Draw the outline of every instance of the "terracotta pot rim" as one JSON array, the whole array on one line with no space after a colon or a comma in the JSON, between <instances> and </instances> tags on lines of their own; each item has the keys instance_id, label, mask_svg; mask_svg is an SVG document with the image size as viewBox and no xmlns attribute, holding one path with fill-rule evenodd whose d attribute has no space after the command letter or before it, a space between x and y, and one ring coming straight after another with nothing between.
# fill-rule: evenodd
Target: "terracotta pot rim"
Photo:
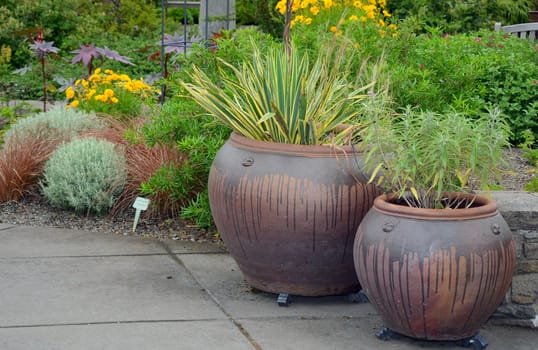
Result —
<instances>
[{"instance_id":1,"label":"terracotta pot rim","mask_svg":"<svg viewBox=\"0 0 538 350\"><path fill-rule=\"evenodd\" d=\"M356 149L358 148L348 145L343 146L327 145L305 145L291 144L275 142L254 140L243 136L233 131L228 141L234 146L240 148L258 151L258 152L279 153L294 155L299 155L307 157L324 157L337 155L346 156L351 154L358 155L362 154Z\"/></svg>"},{"instance_id":2,"label":"terracotta pot rim","mask_svg":"<svg viewBox=\"0 0 538 350\"><path fill-rule=\"evenodd\" d=\"M384 194L377 197L374 201L373 208L378 211L389 215L416 219L431 220L466 220L490 217L498 214L497 204L493 200L483 196L477 195L475 199L475 203L480 205L471 208L449 209L441 209L415 208L404 205L400 205L388 202L387 200L391 195ZM474 197L475 195L464 193L458 193L459 196L470 198Z\"/></svg>"}]
</instances>

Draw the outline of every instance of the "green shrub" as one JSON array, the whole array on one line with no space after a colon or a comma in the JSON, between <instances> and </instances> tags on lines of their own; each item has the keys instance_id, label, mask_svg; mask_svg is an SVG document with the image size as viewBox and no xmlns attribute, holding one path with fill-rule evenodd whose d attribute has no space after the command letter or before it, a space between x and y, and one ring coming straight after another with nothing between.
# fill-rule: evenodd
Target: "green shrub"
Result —
<instances>
[{"instance_id":1,"label":"green shrub","mask_svg":"<svg viewBox=\"0 0 538 350\"><path fill-rule=\"evenodd\" d=\"M392 13L399 18L412 22L418 31L425 32L427 28L436 27L441 27L445 33L459 33L473 31L480 29L492 29L494 21L500 21L504 23L519 23L528 21L528 12L534 0L469 0L465 1L457 0L387 0L387 6Z\"/></svg>"},{"instance_id":2,"label":"green shrub","mask_svg":"<svg viewBox=\"0 0 538 350\"><path fill-rule=\"evenodd\" d=\"M198 24L199 20L199 8L189 8L186 10L186 17L185 12L184 8L172 8L167 10L168 19L172 20L176 25L181 25L185 22L185 16L187 21L187 24Z\"/></svg>"},{"instance_id":3,"label":"green shrub","mask_svg":"<svg viewBox=\"0 0 538 350\"><path fill-rule=\"evenodd\" d=\"M193 221L198 227L207 228L213 226L214 222L209 204L208 192L205 190L197 194L195 199L192 199L187 206L183 207L181 211L181 217L185 220Z\"/></svg>"},{"instance_id":4,"label":"green shrub","mask_svg":"<svg viewBox=\"0 0 538 350\"><path fill-rule=\"evenodd\" d=\"M282 37L282 35L284 24L284 19L275 9L278 0L236 0L236 20L238 25L256 25L263 31L270 34L275 37Z\"/></svg>"},{"instance_id":5,"label":"green shrub","mask_svg":"<svg viewBox=\"0 0 538 350\"><path fill-rule=\"evenodd\" d=\"M87 212L104 213L111 208L117 197L121 192L127 180L127 174L124 156L117 152L113 143L95 138L84 138L73 140L58 147L45 165L43 174L44 180L40 183L44 195L52 204L59 207L73 209L78 212Z\"/></svg>"},{"instance_id":6,"label":"green shrub","mask_svg":"<svg viewBox=\"0 0 538 350\"><path fill-rule=\"evenodd\" d=\"M518 145L523 152L523 157L531 164L538 164L538 144L535 145L536 139L533 133L529 130L524 130L522 133L523 138L523 142Z\"/></svg>"},{"instance_id":7,"label":"green shrub","mask_svg":"<svg viewBox=\"0 0 538 350\"><path fill-rule=\"evenodd\" d=\"M156 32L160 23L160 16L156 6L148 0L124 0L120 1L100 0L96 1L74 0L51 0L29 1L7 0L0 8L0 43L4 43L13 50L12 63L15 68L21 68L33 59L29 53L26 40L35 36L37 29L43 29L45 40L54 41L56 46L67 52L100 37L113 39L120 33L130 37L130 40L136 42L133 38L145 37ZM105 44L113 48L112 41L108 40Z\"/></svg>"},{"instance_id":8,"label":"green shrub","mask_svg":"<svg viewBox=\"0 0 538 350\"><path fill-rule=\"evenodd\" d=\"M538 75L538 59L535 48L529 42L491 31L482 31L451 36L443 34L437 30L432 30L430 34L415 35L400 28L401 38L397 38L390 43L391 49L386 51L387 65L390 76L391 93L396 104L400 106L417 106L423 109L441 112L452 109L459 111L471 116L477 116L488 106L498 106L506 114L513 133L511 141L516 144L522 141L522 132L527 129L538 135L538 102L536 98L536 79Z\"/></svg>"},{"instance_id":9,"label":"green shrub","mask_svg":"<svg viewBox=\"0 0 538 350\"><path fill-rule=\"evenodd\" d=\"M538 176L535 174L531 180L531 181L526 184L525 186L525 190L529 192L538 192ZM535 172L536 174L536 170L535 168ZM537 167L538 169L538 164Z\"/></svg>"},{"instance_id":10,"label":"green shrub","mask_svg":"<svg viewBox=\"0 0 538 350\"><path fill-rule=\"evenodd\" d=\"M212 117L201 115L202 111L198 105L190 99L176 97L171 99L164 104L160 113L151 120L144 128L144 134L147 142L151 145L158 143L173 145L185 156L185 162L179 167L168 166L160 169L147 181L143 183L141 187L143 195L156 195L163 192L170 193L171 197L182 204L181 215L183 219L192 221L200 227L207 227L213 224L207 197L207 179L212 162L219 148L224 144L230 133L229 129L214 122Z\"/></svg>"},{"instance_id":11,"label":"green shrub","mask_svg":"<svg viewBox=\"0 0 538 350\"><path fill-rule=\"evenodd\" d=\"M188 77L194 66L198 67L216 81L220 80L219 70L223 69L230 73L233 71L220 61L223 60L234 66L240 66L246 60L251 60L253 52L252 47L253 41L259 47L262 52L266 52L267 50L275 41L271 36L254 28L242 28L216 39L217 50L208 50L204 45L196 45L192 50L189 55L179 54L173 60L175 64L181 68L180 70L172 71L170 77L166 82L169 88L169 95L176 93L180 95L185 95L186 91L180 87L180 81L190 82Z\"/></svg>"},{"instance_id":12,"label":"green shrub","mask_svg":"<svg viewBox=\"0 0 538 350\"><path fill-rule=\"evenodd\" d=\"M159 28L160 20L157 9L153 3L149 0L122 0L120 1L103 1L102 7L106 15L107 20L105 24L107 25L107 30L116 33L123 33L135 37L146 34L148 32L152 32Z\"/></svg>"},{"instance_id":13,"label":"green shrub","mask_svg":"<svg viewBox=\"0 0 538 350\"><path fill-rule=\"evenodd\" d=\"M69 36L73 32L77 31L78 25L80 21L77 11L77 7L83 0L52 0L30 1L6 0L0 8L0 42L5 43L13 50L12 63L15 68L20 68L35 58L30 55L28 47L28 43L25 39L36 36L37 29L43 29L46 40L54 39L56 46L61 45L62 39Z\"/></svg>"},{"instance_id":14,"label":"green shrub","mask_svg":"<svg viewBox=\"0 0 538 350\"><path fill-rule=\"evenodd\" d=\"M10 137L16 134L23 137L30 137L42 131L44 127L54 130L56 134L50 136L59 137L57 136L69 138L75 136L82 131L98 128L104 126L104 122L99 119L95 114L90 114L73 109L67 109L61 106L57 106L47 111L17 120L4 135L5 142L9 142Z\"/></svg>"}]
</instances>

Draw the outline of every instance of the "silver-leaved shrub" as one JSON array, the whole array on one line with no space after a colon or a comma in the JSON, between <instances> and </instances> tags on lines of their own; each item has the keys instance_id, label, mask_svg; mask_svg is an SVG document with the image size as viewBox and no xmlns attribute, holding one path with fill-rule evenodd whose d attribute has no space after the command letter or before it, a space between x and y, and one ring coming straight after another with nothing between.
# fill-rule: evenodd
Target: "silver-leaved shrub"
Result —
<instances>
[{"instance_id":1,"label":"silver-leaved shrub","mask_svg":"<svg viewBox=\"0 0 538 350\"><path fill-rule=\"evenodd\" d=\"M55 151L45 165L43 179L40 184L44 195L51 204L58 207L69 209L73 209L78 212L91 212L99 214L104 214L111 208L127 181L126 159L117 149L115 145L108 141L89 137L91 138L76 138L69 142L61 144Z\"/></svg>"}]
</instances>

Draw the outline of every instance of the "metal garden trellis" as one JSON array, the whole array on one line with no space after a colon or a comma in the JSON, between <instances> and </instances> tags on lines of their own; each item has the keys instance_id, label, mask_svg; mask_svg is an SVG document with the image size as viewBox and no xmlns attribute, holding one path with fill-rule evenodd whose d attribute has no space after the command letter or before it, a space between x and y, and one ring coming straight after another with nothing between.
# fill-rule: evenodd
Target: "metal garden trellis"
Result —
<instances>
[{"instance_id":1,"label":"metal garden trellis","mask_svg":"<svg viewBox=\"0 0 538 350\"><path fill-rule=\"evenodd\" d=\"M204 45L210 46L210 31L218 31L221 29L231 30L235 25L235 12L235 0L205 0L193 1L181 0L177 1L161 0L161 48L160 52L161 60L161 73L164 78L165 71L165 46L181 47L183 52L186 56L189 49L193 46L194 42L202 41ZM183 8L183 39L171 41L169 40L165 41L165 31L166 9L171 7ZM188 36L188 21L187 8L200 8L199 25L199 40L194 40ZM160 102L163 103L165 94L165 85L161 85L161 93ZM215 16L215 11L221 11L222 12ZM224 12L221 7L225 5ZM221 18L225 20L214 21Z\"/></svg>"}]
</instances>

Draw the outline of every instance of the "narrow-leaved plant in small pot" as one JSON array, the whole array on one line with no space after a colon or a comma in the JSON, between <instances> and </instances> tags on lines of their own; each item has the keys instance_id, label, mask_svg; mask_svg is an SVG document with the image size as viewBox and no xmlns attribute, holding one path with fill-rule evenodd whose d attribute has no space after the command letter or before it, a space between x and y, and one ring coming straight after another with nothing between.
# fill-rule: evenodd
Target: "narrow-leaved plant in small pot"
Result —
<instances>
[{"instance_id":1,"label":"narrow-leaved plant in small pot","mask_svg":"<svg viewBox=\"0 0 538 350\"><path fill-rule=\"evenodd\" d=\"M371 180L387 192L375 199L373 206L360 225L354 243L354 260L360 283L369 299L381 314L386 328L378 333L378 337L386 337L394 332L415 338L431 340L453 340L472 339L502 301L509 287L515 266L515 245L509 228L497 209L495 202L486 195L489 182L499 171L503 148L508 146L508 129L498 109L494 109L475 119L456 112L438 113L407 109L402 114L372 113L373 121L363 133L364 158L366 169L371 171Z\"/></svg>"}]
</instances>

